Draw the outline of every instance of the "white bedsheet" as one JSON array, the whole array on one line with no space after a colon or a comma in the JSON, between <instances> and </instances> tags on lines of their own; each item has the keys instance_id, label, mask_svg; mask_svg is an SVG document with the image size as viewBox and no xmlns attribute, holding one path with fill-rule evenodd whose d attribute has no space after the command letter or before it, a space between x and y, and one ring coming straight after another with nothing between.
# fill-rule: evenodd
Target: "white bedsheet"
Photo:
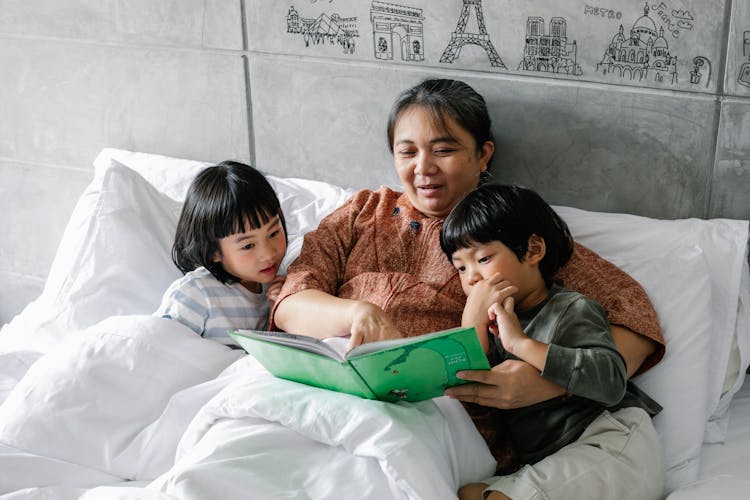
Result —
<instances>
[{"instance_id":1,"label":"white bedsheet","mask_svg":"<svg viewBox=\"0 0 750 500\"><path fill-rule=\"evenodd\" d=\"M749 487L745 490L750 498L750 379L746 378L745 382L740 390L735 395L730 406L727 434L724 442L707 444L703 447L701 467L701 477L705 479L717 476L732 475L745 478Z\"/></svg>"},{"instance_id":2,"label":"white bedsheet","mask_svg":"<svg viewBox=\"0 0 750 500\"><path fill-rule=\"evenodd\" d=\"M705 444L701 456L701 466L700 479L671 494L667 500L745 500L750 498L750 433L750 380L746 379L744 384L734 397L730 406L728 416L728 425L726 439L720 443Z\"/></svg>"},{"instance_id":3,"label":"white bedsheet","mask_svg":"<svg viewBox=\"0 0 750 500\"><path fill-rule=\"evenodd\" d=\"M0 354L0 390L0 497L4 499L178 498L182 500L216 498L387 498L391 499L454 498L460 484L490 476L495 465L484 443L460 404L445 397L417 404L389 404L313 388L271 377L252 357L197 336L176 322L150 316L117 316L102 322L43 356L29 350Z\"/></svg>"}]
</instances>

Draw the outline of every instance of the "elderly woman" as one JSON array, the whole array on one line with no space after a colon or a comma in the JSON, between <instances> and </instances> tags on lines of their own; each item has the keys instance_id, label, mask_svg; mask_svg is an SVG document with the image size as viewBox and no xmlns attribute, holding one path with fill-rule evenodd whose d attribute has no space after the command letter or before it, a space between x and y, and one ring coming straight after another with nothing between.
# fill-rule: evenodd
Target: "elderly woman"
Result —
<instances>
[{"instance_id":1,"label":"elderly woman","mask_svg":"<svg viewBox=\"0 0 750 500\"><path fill-rule=\"evenodd\" d=\"M483 97L460 80L427 80L401 94L391 110L387 129L389 145L404 193L385 188L359 191L345 204L322 221L317 229L306 235L300 257L290 266L286 280L271 315L274 327L319 338L351 335L351 345L402 336L410 336L464 324L471 325L488 310L487 293L464 297L457 272L442 253L439 243L440 226L453 207L488 176L488 167L495 149L489 114ZM572 257L556 276L558 282L599 302L608 313L615 341L627 364L629 375L648 369L664 355L664 342L654 309L641 286L621 270L577 243ZM486 409L519 408L565 395L565 388L544 379L537 369L519 360L508 360L484 372L466 372L463 378L476 382L451 388L445 393L466 403L478 403ZM499 462L499 470L505 470L508 449L493 427L492 413L466 405Z\"/></svg>"}]
</instances>

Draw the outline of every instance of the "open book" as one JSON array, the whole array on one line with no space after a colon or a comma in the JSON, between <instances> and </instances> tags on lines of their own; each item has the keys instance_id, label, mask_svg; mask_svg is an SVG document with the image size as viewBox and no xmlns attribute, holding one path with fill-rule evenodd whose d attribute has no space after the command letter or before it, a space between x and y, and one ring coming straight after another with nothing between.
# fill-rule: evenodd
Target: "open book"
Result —
<instances>
[{"instance_id":1,"label":"open book","mask_svg":"<svg viewBox=\"0 0 750 500\"><path fill-rule=\"evenodd\" d=\"M460 327L413 337L362 344L347 353L348 338L333 338L321 340L305 336L276 332L245 330L230 331L229 335L275 376L313 386L351 394L366 398L387 401L421 401L443 395L445 388L466 382L455 377L457 371L489 369L489 364L473 327Z\"/></svg>"}]
</instances>

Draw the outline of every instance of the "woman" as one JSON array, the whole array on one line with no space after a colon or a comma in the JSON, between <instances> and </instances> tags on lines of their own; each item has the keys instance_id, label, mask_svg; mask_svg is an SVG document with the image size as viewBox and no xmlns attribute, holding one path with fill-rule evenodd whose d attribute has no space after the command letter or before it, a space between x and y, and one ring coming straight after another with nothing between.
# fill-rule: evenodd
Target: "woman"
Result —
<instances>
[{"instance_id":1,"label":"woman","mask_svg":"<svg viewBox=\"0 0 750 500\"><path fill-rule=\"evenodd\" d=\"M401 94L390 112L387 137L404 193L384 188L362 191L322 221L318 229L306 235L300 257L290 266L286 282L272 312L273 327L321 338L351 334L351 345L389 338L413 335L453 327L463 322L468 324L490 306L475 294L464 299L457 272L441 252L438 236L443 221L452 208L486 176L495 146L491 131L491 121L483 97L460 80L427 80ZM608 313L617 347L625 359L629 375L646 370L662 358L665 346L653 307L642 288L633 279L586 248L576 244L573 256L555 277L558 282L599 302ZM510 360L483 372L467 372L464 378L475 383L454 387L445 393L462 401L499 409L523 407L565 395L565 389L543 379L538 370L521 361ZM502 442L494 440L491 414L473 412L474 420L498 459L503 460ZM502 302L499 289L494 294L481 294Z\"/></svg>"}]
</instances>

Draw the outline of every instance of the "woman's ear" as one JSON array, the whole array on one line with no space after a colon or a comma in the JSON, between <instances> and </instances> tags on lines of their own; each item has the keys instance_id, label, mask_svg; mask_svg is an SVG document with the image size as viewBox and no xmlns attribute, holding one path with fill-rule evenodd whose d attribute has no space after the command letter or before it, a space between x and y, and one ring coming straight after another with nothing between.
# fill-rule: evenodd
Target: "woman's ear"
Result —
<instances>
[{"instance_id":1,"label":"woman's ear","mask_svg":"<svg viewBox=\"0 0 750 500\"><path fill-rule=\"evenodd\" d=\"M529 238L525 257L525 261L531 264L538 264L544 257L546 253L546 244L543 238L533 233Z\"/></svg>"},{"instance_id":2,"label":"woman's ear","mask_svg":"<svg viewBox=\"0 0 750 500\"><path fill-rule=\"evenodd\" d=\"M493 141L486 141L482 146L480 153L480 157L482 162L482 171L486 171L488 167L493 154L494 154L495 146Z\"/></svg>"}]
</instances>

